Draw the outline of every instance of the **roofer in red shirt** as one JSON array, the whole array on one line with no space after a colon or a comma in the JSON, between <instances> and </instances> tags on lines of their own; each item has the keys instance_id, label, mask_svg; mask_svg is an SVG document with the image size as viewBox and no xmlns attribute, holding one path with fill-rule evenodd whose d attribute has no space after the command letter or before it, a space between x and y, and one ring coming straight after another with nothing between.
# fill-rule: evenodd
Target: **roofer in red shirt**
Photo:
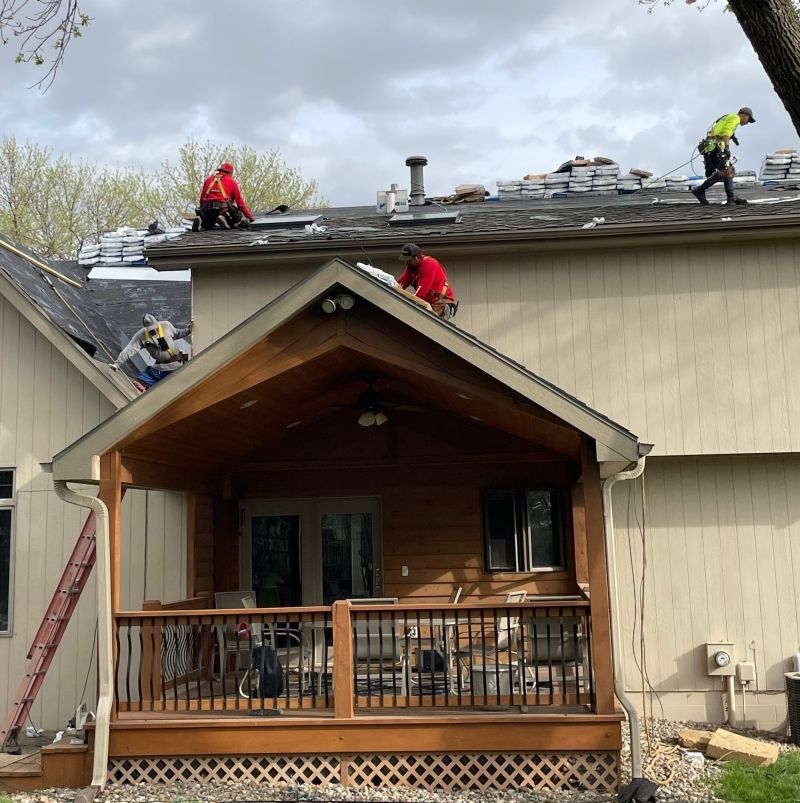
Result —
<instances>
[{"instance_id":1,"label":"roofer in red shirt","mask_svg":"<svg viewBox=\"0 0 800 803\"><path fill-rule=\"evenodd\" d=\"M455 316L458 306L453 290L448 281L443 267L437 260L430 256L424 255L416 244L408 243L402 247L399 259L405 262L405 270L397 281L404 290L410 286L416 289L415 295L431 304L434 312L444 320L448 320Z\"/></svg>"},{"instance_id":2,"label":"roofer in red shirt","mask_svg":"<svg viewBox=\"0 0 800 803\"><path fill-rule=\"evenodd\" d=\"M237 227L246 228L254 219L241 194L238 184L232 177L234 169L231 163L222 163L217 171L206 179L201 190L200 201L192 227L192 231L211 230L218 224L220 228L227 229Z\"/></svg>"}]
</instances>

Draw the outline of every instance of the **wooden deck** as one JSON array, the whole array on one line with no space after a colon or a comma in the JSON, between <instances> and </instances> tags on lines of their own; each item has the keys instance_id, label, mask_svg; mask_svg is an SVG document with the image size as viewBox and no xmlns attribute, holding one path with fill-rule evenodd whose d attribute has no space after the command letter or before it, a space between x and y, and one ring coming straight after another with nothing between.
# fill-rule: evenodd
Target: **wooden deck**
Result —
<instances>
[{"instance_id":1,"label":"wooden deck","mask_svg":"<svg viewBox=\"0 0 800 803\"><path fill-rule=\"evenodd\" d=\"M49 745L23 756L0 769L0 792L11 794L58 787L77 788L87 785L91 779L91 762L88 745L57 744Z\"/></svg>"}]
</instances>

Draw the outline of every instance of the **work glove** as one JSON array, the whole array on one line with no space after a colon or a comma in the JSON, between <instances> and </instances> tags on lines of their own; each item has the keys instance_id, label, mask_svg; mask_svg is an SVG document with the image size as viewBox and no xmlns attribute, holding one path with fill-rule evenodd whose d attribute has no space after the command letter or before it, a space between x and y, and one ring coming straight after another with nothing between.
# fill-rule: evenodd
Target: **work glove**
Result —
<instances>
[{"instance_id":1,"label":"work glove","mask_svg":"<svg viewBox=\"0 0 800 803\"><path fill-rule=\"evenodd\" d=\"M731 138L730 138L732 142L738 146L740 144L736 136L732 134Z\"/></svg>"}]
</instances>

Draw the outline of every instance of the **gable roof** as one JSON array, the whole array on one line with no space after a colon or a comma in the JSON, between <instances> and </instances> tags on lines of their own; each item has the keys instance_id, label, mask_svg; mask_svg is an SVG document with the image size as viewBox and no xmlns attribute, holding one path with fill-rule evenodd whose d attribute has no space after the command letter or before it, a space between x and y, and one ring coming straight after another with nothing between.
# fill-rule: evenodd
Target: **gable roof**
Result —
<instances>
[{"instance_id":1,"label":"gable roof","mask_svg":"<svg viewBox=\"0 0 800 803\"><path fill-rule=\"evenodd\" d=\"M413 211L424 212L458 212L462 217L459 223L440 223L397 227L389 224L389 215L379 215L373 207L342 207L317 210L327 231L320 234L306 234L302 228L278 228L189 233L178 239L161 243L147 249L148 264L157 269L174 269L177 265L196 267L223 259L268 259L273 255L315 253L357 254L363 246L378 253L396 250L404 243L412 240L422 246L486 248L519 243L566 241L571 248L608 241L618 244L631 235L671 235L725 232L726 237L752 231L785 229L790 236L796 236L800 215L800 195L762 188L746 188L736 193L754 202L743 206L700 205L688 193L652 191L617 196L552 198L546 200L489 202L447 206L428 204ZM604 223L585 229L595 218L602 218Z\"/></svg>"},{"instance_id":2,"label":"gable roof","mask_svg":"<svg viewBox=\"0 0 800 803\"><path fill-rule=\"evenodd\" d=\"M25 258L7 249L0 242L0 293L88 379L118 408L139 394L128 379L112 371L107 365L117 354L113 350L113 337L99 310L87 297L84 291L42 271ZM74 281L83 282L80 272L62 264L48 263L21 246L12 246L51 267Z\"/></svg>"},{"instance_id":3,"label":"gable roof","mask_svg":"<svg viewBox=\"0 0 800 803\"><path fill-rule=\"evenodd\" d=\"M166 411L173 401L190 393L203 382L323 297L334 288L342 288L362 298L447 351L595 440L600 462L628 465L648 450L628 430L470 335L420 308L417 304L387 287L338 257L303 280L217 341L164 382L159 384L54 457L53 470L56 479L92 482L99 481L99 456L111 449L139 427Z\"/></svg>"}]
</instances>

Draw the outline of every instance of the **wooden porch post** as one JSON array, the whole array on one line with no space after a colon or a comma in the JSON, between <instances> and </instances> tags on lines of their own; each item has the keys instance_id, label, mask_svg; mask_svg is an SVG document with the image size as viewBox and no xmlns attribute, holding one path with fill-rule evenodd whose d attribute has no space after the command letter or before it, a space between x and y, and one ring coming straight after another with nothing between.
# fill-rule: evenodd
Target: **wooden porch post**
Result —
<instances>
[{"instance_id":1,"label":"wooden porch post","mask_svg":"<svg viewBox=\"0 0 800 803\"><path fill-rule=\"evenodd\" d=\"M101 465L99 492L99 497L107 507L109 516L109 535L110 545L112 613L117 614L121 609L121 591L120 587L121 571L121 500L122 496L121 475L121 453L117 451L112 451L100 457Z\"/></svg>"},{"instance_id":2,"label":"wooden porch post","mask_svg":"<svg viewBox=\"0 0 800 803\"><path fill-rule=\"evenodd\" d=\"M584 503L592 636L592 649L595 678L596 713L602 714L613 713L615 708L611 630L611 617L608 586L607 557L605 545L602 491L594 443L585 440L582 452L582 479Z\"/></svg>"},{"instance_id":3,"label":"wooden porch post","mask_svg":"<svg viewBox=\"0 0 800 803\"><path fill-rule=\"evenodd\" d=\"M588 574L588 563L586 529L586 516L583 484L576 484L572 489L572 516L576 582L579 587L587 585L589 581Z\"/></svg>"},{"instance_id":4,"label":"wooden porch post","mask_svg":"<svg viewBox=\"0 0 800 803\"><path fill-rule=\"evenodd\" d=\"M354 704L354 691L352 687L353 669L353 644L350 614L350 604L345 599L333 602L332 610L334 658L333 677L334 699L334 716L339 719L343 718L350 719L355 717Z\"/></svg>"}]
</instances>

